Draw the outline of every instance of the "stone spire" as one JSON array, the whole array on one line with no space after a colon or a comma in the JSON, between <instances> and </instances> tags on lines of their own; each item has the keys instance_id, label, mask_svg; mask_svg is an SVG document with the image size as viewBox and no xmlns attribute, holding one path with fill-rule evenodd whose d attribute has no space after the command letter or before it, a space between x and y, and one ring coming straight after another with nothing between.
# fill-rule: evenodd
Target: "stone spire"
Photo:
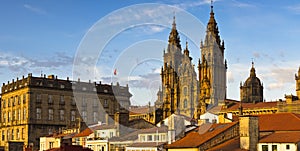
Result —
<instances>
[{"instance_id":1,"label":"stone spire","mask_svg":"<svg viewBox=\"0 0 300 151\"><path fill-rule=\"evenodd\" d=\"M252 67L250 71L250 77L256 77L256 74L254 66L254 62L252 60Z\"/></svg>"},{"instance_id":2,"label":"stone spire","mask_svg":"<svg viewBox=\"0 0 300 151\"><path fill-rule=\"evenodd\" d=\"M221 41L220 39L219 32L216 20L215 19L213 9L213 5L211 5L211 9L209 23L208 21L207 28L208 32L210 32L215 39L217 44L219 44L219 46Z\"/></svg>"},{"instance_id":3,"label":"stone spire","mask_svg":"<svg viewBox=\"0 0 300 151\"><path fill-rule=\"evenodd\" d=\"M211 40L212 37L213 39L219 47L223 54L224 54L225 47L224 45L224 41L221 41L220 34L219 36L219 31L216 20L215 19L213 8L213 2L211 2L211 6L210 17L209 21L207 25L207 28L206 41Z\"/></svg>"},{"instance_id":4,"label":"stone spire","mask_svg":"<svg viewBox=\"0 0 300 151\"><path fill-rule=\"evenodd\" d=\"M177 50L181 50L180 39L178 32L176 28L176 20L174 15L173 20L172 29L170 33L168 43L169 41L169 45L172 45L177 47Z\"/></svg>"},{"instance_id":5,"label":"stone spire","mask_svg":"<svg viewBox=\"0 0 300 151\"><path fill-rule=\"evenodd\" d=\"M186 47L184 51L184 53L188 58L189 56L188 43L186 40Z\"/></svg>"}]
</instances>

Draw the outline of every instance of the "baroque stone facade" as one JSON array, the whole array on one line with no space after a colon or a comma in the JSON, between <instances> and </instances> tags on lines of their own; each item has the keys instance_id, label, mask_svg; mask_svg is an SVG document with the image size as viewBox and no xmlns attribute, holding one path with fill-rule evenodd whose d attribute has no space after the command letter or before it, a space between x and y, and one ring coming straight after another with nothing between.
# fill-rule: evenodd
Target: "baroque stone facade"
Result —
<instances>
[{"instance_id":1,"label":"baroque stone facade","mask_svg":"<svg viewBox=\"0 0 300 151\"><path fill-rule=\"evenodd\" d=\"M207 107L217 105L223 102L226 96L226 71L227 67L226 62L224 59L224 41L221 42L216 21L214 17L213 6L211 6L210 18L207 27L206 36L204 41L201 41L200 45L202 57L202 62L199 61L198 67L199 73L199 81L193 65L190 55L187 41L186 46L182 53L179 34L176 28L175 16L174 18L171 31L169 37L167 49L163 54L164 64L161 70L161 74L162 86L157 95L158 98L155 104L156 108L156 123L174 113L185 115L189 117L198 119L201 114L205 113Z\"/></svg>"},{"instance_id":2,"label":"baroque stone facade","mask_svg":"<svg viewBox=\"0 0 300 151\"><path fill-rule=\"evenodd\" d=\"M128 115L128 111L124 109L129 107L130 103L129 99L131 96L127 87L123 87L118 85L111 85L86 82L74 81L58 79L52 75L48 76L44 75L40 77L33 77L32 74L28 74L28 77L23 77L5 85L3 82L1 98L1 118L0 127L1 137L0 146L4 146L6 151L10 143L15 142L22 142L25 146L29 145L37 149L39 144L39 137L48 135L56 131L56 132L68 127L82 127L81 121L83 121L87 124L98 123L98 121L112 123L116 113L124 113Z\"/></svg>"},{"instance_id":3,"label":"baroque stone facade","mask_svg":"<svg viewBox=\"0 0 300 151\"><path fill-rule=\"evenodd\" d=\"M258 77L256 77L256 73L255 71L254 64L252 61L252 67L250 71L250 76L244 83L243 85L241 82L240 87L240 98L242 102L247 103L252 103L263 102L263 85Z\"/></svg>"}]
</instances>

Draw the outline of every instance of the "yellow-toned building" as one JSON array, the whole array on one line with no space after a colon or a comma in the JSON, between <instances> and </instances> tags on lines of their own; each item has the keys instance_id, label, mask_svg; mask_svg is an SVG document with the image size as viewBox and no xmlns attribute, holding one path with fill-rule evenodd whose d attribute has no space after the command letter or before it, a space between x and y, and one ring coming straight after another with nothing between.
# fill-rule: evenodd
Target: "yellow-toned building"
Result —
<instances>
[{"instance_id":1,"label":"yellow-toned building","mask_svg":"<svg viewBox=\"0 0 300 151\"><path fill-rule=\"evenodd\" d=\"M242 115L251 115L270 114L277 113L278 111L278 101L273 102L269 102L249 103L242 103L239 101L229 100L225 100L225 105L221 106L218 112L217 113L219 118L219 122L222 123L233 122L231 121L237 120L236 118L242 113Z\"/></svg>"},{"instance_id":2,"label":"yellow-toned building","mask_svg":"<svg viewBox=\"0 0 300 151\"><path fill-rule=\"evenodd\" d=\"M35 149L39 149L39 138L69 127L84 127L83 123L78 121L84 121L87 125L100 122L113 123L114 115L116 113L129 113L124 109L129 107L130 103L129 99L131 95L128 87L123 87L118 85L109 85L105 84L88 82L72 81L67 78L66 80L60 79L53 75L48 76L44 75L37 77L32 76L32 74L28 74L28 77L23 77L12 81L2 85L1 98L1 111L0 134L1 132L0 145L8 151L10 146L31 146ZM128 121L128 117L121 120Z\"/></svg>"},{"instance_id":3,"label":"yellow-toned building","mask_svg":"<svg viewBox=\"0 0 300 151\"><path fill-rule=\"evenodd\" d=\"M142 119L143 119L153 124L155 124L155 110L153 106L131 106L129 112L129 120Z\"/></svg>"}]
</instances>

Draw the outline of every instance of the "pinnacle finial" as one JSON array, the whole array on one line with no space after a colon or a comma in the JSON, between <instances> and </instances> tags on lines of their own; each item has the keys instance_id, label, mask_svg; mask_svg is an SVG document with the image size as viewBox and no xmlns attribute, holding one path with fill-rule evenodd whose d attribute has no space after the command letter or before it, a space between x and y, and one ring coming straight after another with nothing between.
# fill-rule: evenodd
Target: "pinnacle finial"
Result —
<instances>
[{"instance_id":1,"label":"pinnacle finial","mask_svg":"<svg viewBox=\"0 0 300 151\"><path fill-rule=\"evenodd\" d=\"M188 49L188 42L186 38L186 49Z\"/></svg>"},{"instance_id":2,"label":"pinnacle finial","mask_svg":"<svg viewBox=\"0 0 300 151\"><path fill-rule=\"evenodd\" d=\"M213 10L213 0L211 0L211 13Z\"/></svg>"},{"instance_id":3,"label":"pinnacle finial","mask_svg":"<svg viewBox=\"0 0 300 151\"><path fill-rule=\"evenodd\" d=\"M173 25L172 23L174 30L176 27L176 23L175 10L174 12L173 21Z\"/></svg>"},{"instance_id":4,"label":"pinnacle finial","mask_svg":"<svg viewBox=\"0 0 300 151\"><path fill-rule=\"evenodd\" d=\"M256 75L255 71L253 57L252 60L252 67L250 71L250 75L251 77L255 77Z\"/></svg>"}]
</instances>

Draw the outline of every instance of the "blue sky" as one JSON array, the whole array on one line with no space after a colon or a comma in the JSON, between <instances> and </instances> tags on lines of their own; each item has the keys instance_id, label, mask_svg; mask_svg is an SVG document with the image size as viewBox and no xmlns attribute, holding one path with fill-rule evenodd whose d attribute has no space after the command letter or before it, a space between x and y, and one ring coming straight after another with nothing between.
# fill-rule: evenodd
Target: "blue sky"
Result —
<instances>
[{"instance_id":1,"label":"blue sky","mask_svg":"<svg viewBox=\"0 0 300 151\"><path fill-rule=\"evenodd\" d=\"M0 77L2 84L32 72L36 76L40 76L41 72L48 75L54 74L63 79L74 76L73 67L73 60L78 54L78 50L85 36L98 21L115 13L118 15L119 10L136 4L149 3L165 4L175 6L189 13L206 26L209 16L209 0L177 0L170 2L166 0L156 1L112 1L108 2L98 1L87 1L33 0L31 1L2 1L0 7ZM298 70L300 63L297 54L299 50L300 1L294 0L285 1L279 0L245 0L241 1L235 0L219 0L214 3L215 16L219 26L221 38L225 40L225 55L228 62L227 97L233 99L239 99L239 86L241 81L245 81L249 74L252 58L254 59L257 75L264 84L264 96L267 101L283 98L285 94L295 94L295 84L294 75ZM98 57L96 66L87 71L95 73L91 80L102 81L106 83L119 81L123 85L128 83L133 94L132 100L133 104L145 104L149 101L154 102L160 79L159 74L162 63L162 53L167 41L171 25L173 12L169 12L166 22L170 23L168 27L155 25L140 26L129 28L114 36L106 46ZM181 33L181 45L185 48L185 42L187 38L195 65L200 55L199 42L192 43L189 36ZM180 17L180 13L174 12L178 15L177 20L178 30L185 25L193 24L187 18ZM117 77L111 74L116 67L118 72ZM200 28L195 30L195 34L203 32ZM136 65L123 68L126 63ZM130 73L122 74L123 70L128 70ZM146 59L138 56L152 56ZM147 13L156 15L162 12ZM125 21L122 17L120 21ZM104 36L99 33L99 37ZM127 15L128 19L132 17Z\"/></svg>"}]
</instances>

